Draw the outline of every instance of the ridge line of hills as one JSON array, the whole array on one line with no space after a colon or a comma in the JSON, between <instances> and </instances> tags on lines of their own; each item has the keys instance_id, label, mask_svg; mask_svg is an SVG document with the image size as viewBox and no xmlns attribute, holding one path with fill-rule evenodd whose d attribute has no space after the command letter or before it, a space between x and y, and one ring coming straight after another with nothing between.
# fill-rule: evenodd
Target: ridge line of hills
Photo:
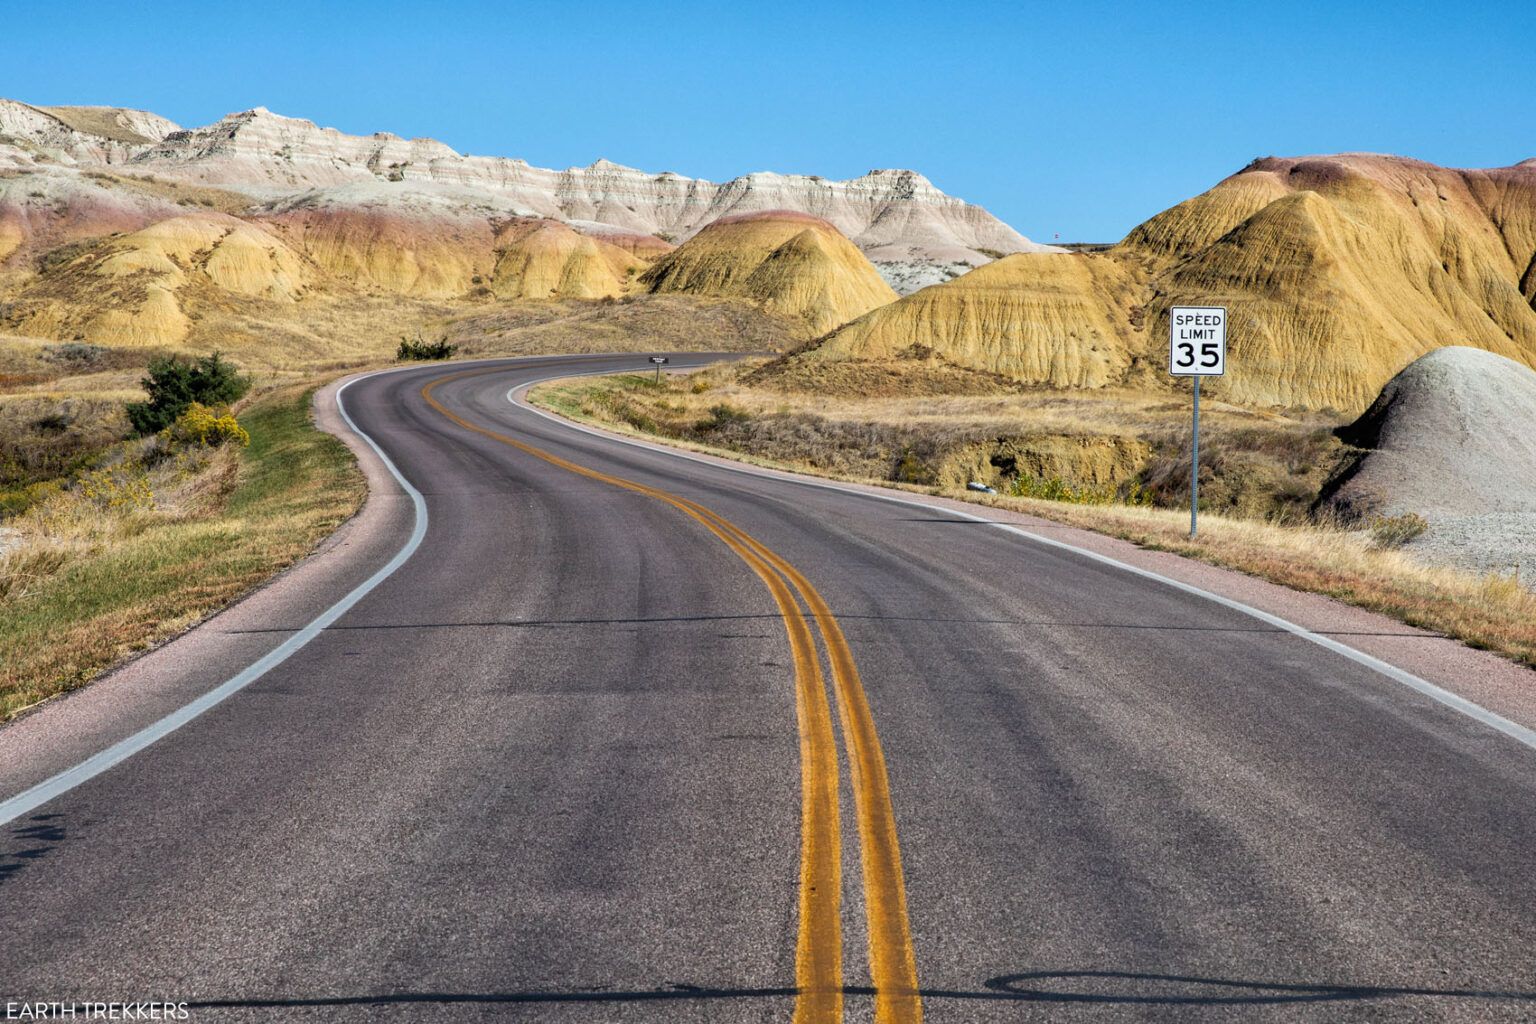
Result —
<instances>
[{"instance_id":1,"label":"ridge line of hills","mask_svg":"<svg viewBox=\"0 0 1536 1024\"><path fill-rule=\"evenodd\" d=\"M1206 191L1147 220L1114 245L1061 256L1012 254L940 286L924 289L847 324L769 369L784 385L834 387L842 364L938 356L955 365L1036 385L1079 388L1173 388L1165 370L1167 309L1176 304L1227 305L1231 311L1229 374L1210 383L1213 397L1240 405L1330 409L1349 415L1363 411L1390 377L1425 353L1445 346L1470 346L1536 367L1536 159L1503 168L1458 170L1389 155L1347 154L1323 157L1261 158Z\"/></svg>"},{"instance_id":2,"label":"ridge line of hills","mask_svg":"<svg viewBox=\"0 0 1536 1024\"><path fill-rule=\"evenodd\" d=\"M189 130L148 112L106 107L37 107L0 99L0 330L34 338L164 347L198 343L237 322L247 344L320 302L412 300L446 312L500 303L669 297L744 302L804 345L761 372L760 381L833 393L872 379L857 364L946 367L1045 388L1176 390L1162 369L1167 308L1180 303L1229 305L1232 315L1230 374L1211 384L1211 398L1240 405L1360 413L1396 372L1437 347L1470 346L1536 367L1536 158L1503 168L1460 170L1379 154L1262 158L1136 227L1119 243L1070 251L1032 244L981 208L945 195L913 171L877 171L845 182L759 172L718 184L597 161L585 168L549 171L509 158L467 157L434 140L351 135L256 108Z\"/></svg>"},{"instance_id":3,"label":"ridge line of hills","mask_svg":"<svg viewBox=\"0 0 1536 1024\"><path fill-rule=\"evenodd\" d=\"M404 192L417 205L446 216L488 205L501 215L566 220L584 231L657 234L671 242L685 240L722 215L789 208L824 218L863 249L898 285L931 283L987 261L996 253L1044 250L980 207L946 195L915 170L878 170L842 182L817 176L755 172L717 183L668 172L653 174L601 159L587 166L558 170L538 168L518 158L463 155L435 139L404 139L387 131L359 137L258 107L228 115L208 126L186 129L148 112L101 107L39 107L0 99L0 136L58 163L81 168L104 165L128 173L145 173L193 184L232 189L268 204L348 207L398 201Z\"/></svg>"}]
</instances>

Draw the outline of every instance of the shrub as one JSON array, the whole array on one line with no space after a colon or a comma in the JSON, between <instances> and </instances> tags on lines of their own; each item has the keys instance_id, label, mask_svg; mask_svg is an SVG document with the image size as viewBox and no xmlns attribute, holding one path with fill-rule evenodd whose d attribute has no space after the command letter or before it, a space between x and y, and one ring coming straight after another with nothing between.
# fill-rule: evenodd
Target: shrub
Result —
<instances>
[{"instance_id":1,"label":"shrub","mask_svg":"<svg viewBox=\"0 0 1536 1024\"><path fill-rule=\"evenodd\" d=\"M458 347L443 340L429 342L419 339L402 338L395 357L397 361L450 359L456 352Z\"/></svg>"},{"instance_id":2,"label":"shrub","mask_svg":"<svg viewBox=\"0 0 1536 1024\"><path fill-rule=\"evenodd\" d=\"M60 411L47 414L34 421L33 425L38 431L46 433L59 433L67 430L71 423L71 420L67 413Z\"/></svg>"},{"instance_id":3,"label":"shrub","mask_svg":"<svg viewBox=\"0 0 1536 1024\"><path fill-rule=\"evenodd\" d=\"M1376 546L1383 549L1400 548L1425 533L1429 527L1428 522L1419 514L1411 513L1395 516L1378 516L1370 522L1370 529Z\"/></svg>"},{"instance_id":4,"label":"shrub","mask_svg":"<svg viewBox=\"0 0 1536 1024\"><path fill-rule=\"evenodd\" d=\"M142 436L157 433L170 427L195 403L211 406L226 406L246 394L251 386L249 378L240 374L234 365L223 359L220 353L216 352L191 362L175 356L152 361L142 383L149 397L147 401L127 404L126 411L135 432Z\"/></svg>"},{"instance_id":5,"label":"shrub","mask_svg":"<svg viewBox=\"0 0 1536 1024\"><path fill-rule=\"evenodd\" d=\"M726 403L720 403L711 407L710 412L712 418L716 425L747 422L752 416L749 412Z\"/></svg>"},{"instance_id":6,"label":"shrub","mask_svg":"<svg viewBox=\"0 0 1536 1024\"><path fill-rule=\"evenodd\" d=\"M46 360L74 366L89 366L95 364L108 350L101 346L79 342L68 342L44 346L43 355Z\"/></svg>"},{"instance_id":7,"label":"shrub","mask_svg":"<svg viewBox=\"0 0 1536 1024\"><path fill-rule=\"evenodd\" d=\"M207 447L218 447L231 442L243 448L250 444L249 434L237 421L235 417L226 411L221 413L195 402L180 415L168 430L170 439L183 444L195 444Z\"/></svg>"},{"instance_id":8,"label":"shrub","mask_svg":"<svg viewBox=\"0 0 1536 1024\"><path fill-rule=\"evenodd\" d=\"M79 478L75 489L84 500L100 510L109 511L130 511L152 509L154 502L152 488L148 477L140 470L121 466L95 470L85 473Z\"/></svg>"},{"instance_id":9,"label":"shrub","mask_svg":"<svg viewBox=\"0 0 1536 1024\"><path fill-rule=\"evenodd\" d=\"M894 481L918 485L934 485L937 481L937 474L931 465L909 447L902 451L896 460L891 476Z\"/></svg>"}]
</instances>

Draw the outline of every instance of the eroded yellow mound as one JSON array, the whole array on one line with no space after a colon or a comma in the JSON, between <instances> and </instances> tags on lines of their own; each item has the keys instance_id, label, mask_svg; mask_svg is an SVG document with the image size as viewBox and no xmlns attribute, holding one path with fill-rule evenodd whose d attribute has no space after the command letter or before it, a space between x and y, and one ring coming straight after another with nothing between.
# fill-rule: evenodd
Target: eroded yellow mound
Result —
<instances>
[{"instance_id":1,"label":"eroded yellow mound","mask_svg":"<svg viewBox=\"0 0 1536 1024\"><path fill-rule=\"evenodd\" d=\"M311 273L305 261L274 235L261 228L229 216L209 213L170 218L113 241L110 253L95 266L98 273L114 277L125 277L147 271L155 276L160 286L173 291L188 283L191 275L202 275L219 288L244 295L291 301L301 296L310 283Z\"/></svg>"},{"instance_id":2,"label":"eroded yellow mound","mask_svg":"<svg viewBox=\"0 0 1536 1024\"><path fill-rule=\"evenodd\" d=\"M770 211L718 219L671 253L661 257L641 278L642 287L653 293L677 293L744 298L760 304L768 311L804 321L810 334L822 333L896 299L896 295L860 250L830 224L818 218L788 211Z\"/></svg>"},{"instance_id":3,"label":"eroded yellow mound","mask_svg":"<svg viewBox=\"0 0 1536 1024\"><path fill-rule=\"evenodd\" d=\"M1536 311L1531 306L1528 271L1536 252L1536 174L1513 168L1491 171L1457 171L1389 157L1353 156L1317 160L1263 161L1201 197L1204 215L1184 218L1187 258L1163 269L1157 279L1159 294L1148 298L1152 342L1164 337L1167 307L1180 303L1225 304L1231 308L1230 373L1212 391L1240 403L1331 407L1350 413L1361 411L1395 373L1428 351L1450 345L1473 345L1529 364L1536 360ZM1153 239L1175 233L1179 207L1136 230L1121 248L1144 251ZM1259 192L1279 192L1279 197L1248 214L1252 197Z\"/></svg>"},{"instance_id":4,"label":"eroded yellow mound","mask_svg":"<svg viewBox=\"0 0 1536 1024\"><path fill-rule=\"evenodd\" d=\"M313 267L275 235L258 226L218 213L201 213L169 218L132 233L109 238L64 262L52 265L21 291L31 328L43 334L79 335L97 344L166 346L180 343L190 332L193 321L186 308L188 296L243 296L290 304L306 293L315 276Z\"/></svg>"},{"instance_id":5,"label":"eroded yellow mound","mask_svg":"<svg viewBox=\"0 0 1536 1024\"><path fill-rule=\"evenodd\" d=\"M450 224L439 218L389 210L381 205L290 210L275 216L274 222L292 242L332 278L358 288L419 298L443 299L463 296L475 286L475 278L489 274L494 260L493 234L487 221L475 219Z\"/></svg>"},{"instance_id":6,"label":"eroded yellow mound","mask_svg":"<svg viewBox=\"0 0 1536 1024\"><path fill-rule=\"evenodd\" d=\"M621 247L579 233L563 223L546 220L532 220L505 226L497 235L497 255L490 287L498 298L600 298L622 296L647 264Z\"/></svg>"},{"instance_id":7,"label":"eroded yellow mound","mask_svg":"<svg viewBox=\"0 0 1536 1024\"><path fill-rule=\"evenodd\" d=\"M1135 283L1133 272L1119 261L1099 256L1024 253L1009 256L970 272L946 285L927 288L854 321L800 358L810 361L845 359L885 360L899 356L916 346L932 350L950 363L1001 374L1032 383L1095 388L1121 380L1134 356L1127 332Z\"/></svg>"},{"instance_id":8,"label":"eroded yellow mound","mask_svg":"<svg viewBox=\"0 0 1536 1024\"><path fill-rule=\"evenodd\" d=\"M1231 308L1229 375L1209 384L1213 394L1234 402L1360 411L1395 373L1425 352L1447 345L1472 345L1536 366L1536 162L1487 171L1452 170L1392 157L1351 156L1263 161L1143 224L1112 250L1100 255L1017 255L924 290L848 324L800 360L887 359L920 344L952 363L1054 386L1165 385L1167 309L1176 304L1221 304Z\"/></svg>"}]
</instances>

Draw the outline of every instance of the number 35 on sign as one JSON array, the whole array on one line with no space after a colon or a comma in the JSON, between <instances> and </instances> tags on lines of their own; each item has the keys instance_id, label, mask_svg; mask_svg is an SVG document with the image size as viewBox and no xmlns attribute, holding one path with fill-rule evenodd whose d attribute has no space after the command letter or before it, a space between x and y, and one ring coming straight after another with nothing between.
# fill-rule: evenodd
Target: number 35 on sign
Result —
<instances>
[{"instance_id":1,"label":"number 35 on sign","mask_svg":"<svg viewBox=\"0 0 1536 1024\"><path fill-rule=\"evenodd\" d=\"M1223 375L1225 366L1227 311L1224 307L1175 307L1170 309L1170 374L1184 376L1208 376Z\"/></svg>"}]
</instances>

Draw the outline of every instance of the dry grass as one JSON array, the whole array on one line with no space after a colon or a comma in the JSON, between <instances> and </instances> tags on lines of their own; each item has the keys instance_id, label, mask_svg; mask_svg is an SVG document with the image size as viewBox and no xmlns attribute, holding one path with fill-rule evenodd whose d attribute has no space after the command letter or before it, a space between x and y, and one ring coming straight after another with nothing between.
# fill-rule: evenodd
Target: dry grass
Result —
<instances>
[{"instance_id":1,"label":"dry grass","mask_svg":"<svg viewBox=\"0 0 1536 1024\"><path fill-rule=\"evenodd\" d=\"M75 106L46 106L35 108L45 112L77 132L96 135L119 142L142 144L154 141L131 130L119 123L117 111L109 107Z\"/></svg>"},{"instance_id":2,"label":"dry grass","mask_svg":"<svg viewBox=\"0 0 1536 1024\"><path fill-rule=\"evenodd\" d=\"M1427 566L1401 551L1381 546L1373 531L1345 529L1323 523L1283 525L1201 513L1199 540L1188 539L1188 512L1162 509L1068 505L1056 502L966 495L980 503L1014 509L1124 539L1146 548L1167 551L1245 572L1294 589L1319 593L1460 639L1471 646L1492 650L1536 668L1536 595L1515 577L1496 574L1481 576L1455 569Z\"/></svg>"},{"instance_id":3,"label":"dry grass","mask_svg":"<svg viewBox=\"0 0 1536 1024\"><path fill-rule=\"evenodd\" d=\"M642 376L572 379L544 384L530 393L532 401L575 419L757 464L838 479L900 487L1023 512L1248 573L1294 589L1323 594L1536 666L1536 595L1516 578L1428 566L1382 544L1370 529L1351 529L1298 516L1278 516L1267 520L1202 510L1200 539L1188 539L1188 510L1107 504L1083 504L967 492L962 487L920 486L894 479L885 460L860 457L855 447L839 459L818 447L860 440L849 421L865 423L867 441L897 423L933 432L998 421L1005 416L1052 430L1152 428L1188 414L1142 394L1096 399L1081 393L838 403L837 421L845 430L776 431L777 447L756 442L739 425L760 417L804 424L816 407L811 396L777 395L739 386L737 369L719 366L690 377L673 377L658 389ZM1257 430L1273 452L1313 435L1317 424L1227 407L1215 410L1215 420L1234 433ZM732 425L727 431L696 429L719 405Z\"/></svg>"},{"instance_id":4,"label":"dry grass","mask_svg":"<svg viewBox=\"0 0 1536 1024\"><path fill-rule=\"evenodd\" d=\"M1022 478L1044 483L1057 478L1067 487L1143 493L1149 501L1171 505L1188 501L1188 400L1143 392L1022 389L966 395L840 396L832 403L823 392L762 388L756 363L742 363L666 380L659 389L646 378L572 381L544 394L573 411L748 455L854 477L960 486L973 478L1005 490ZM1304 517L1323 483L1350 451L1331 434L1332 421L1315 415L1257 411L1208 402L1202 412L1202 497L1207 508L1250 517ZM724 421L714 413L721 407L734 411Z\"/></svg>"},{"instance_id":5,"label":"dry grass","mask_svg":"<svg viewBox=\"0 0 1536 1024\"><path fill-rule=\"evenodd\" d=\"M212 210L233 215L247 211L253 204L251 197L236 191L159 179L149 175L126 175L97 170L86 171L84 176L103 186L170 200L187 207Z\"/></svg>"},{"instance_id":6,"label":"dry grass","mask_svg":"<svg viewBox=\"0 0 1536 1024\"><path fill-rule=\"evenodd\" d=\"M787 350L800 339L794 322L770 315L743 301L727 299L699 299L686 296L649 296L615 301L558 300L499 305L456 315L443 324L443 333L467 357L553 353L692 350L697 351L765 352Z\"/></svg>"},{"instance_id":7,"label":"dry grass","mask_svg":"<svg viewBox=\"0 0 1536 1024\"><path fill-rule=\"evenodd\" d=\"M131 441L112 450L98 465L6 525L18 533L0 559L0 722L32 704L83 684L125 657L162 641L235 599L305 554L358 508L365 494L362 479L344 445L314 427L309 418L309 389L300 385L270 393L249 405L239 418L253 438L249 449L198 450L156 460L148 450L155 441Z\"/></svg>"}]
</instances>

